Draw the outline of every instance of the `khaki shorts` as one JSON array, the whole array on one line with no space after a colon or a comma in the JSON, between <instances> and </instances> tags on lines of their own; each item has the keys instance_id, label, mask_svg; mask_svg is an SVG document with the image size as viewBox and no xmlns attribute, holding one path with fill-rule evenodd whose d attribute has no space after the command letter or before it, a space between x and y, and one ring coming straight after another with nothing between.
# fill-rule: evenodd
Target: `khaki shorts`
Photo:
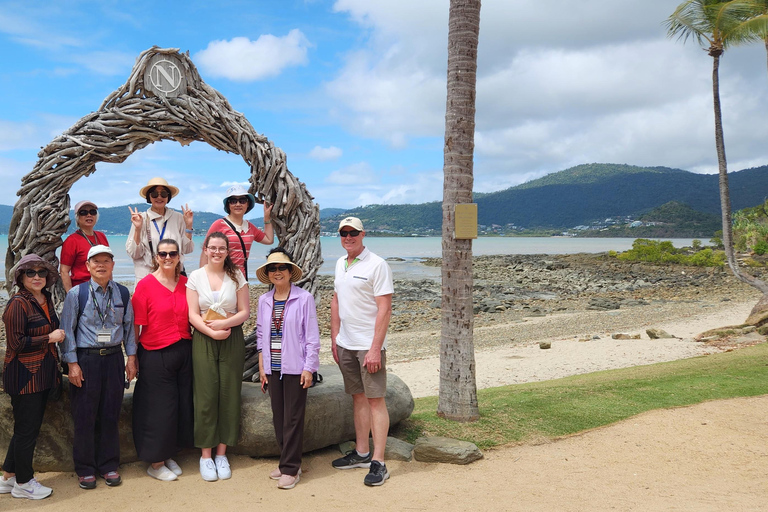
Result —
<instances>
[{"instance_id":1,"label":"khaki shorts","mask_svg":"<svg viewBox=\"0 0 768 512\"><path fill-rule=\"evenodd\" d=\"M340 370L343 376L346 393L352 395L364 393L367 398L381 398L386 396L386 350L381 350L381 369L373 374L368 373L367 369L363 364L368 350L348 350L339 346L337 349Z\"/></svg>"}]
</instances>

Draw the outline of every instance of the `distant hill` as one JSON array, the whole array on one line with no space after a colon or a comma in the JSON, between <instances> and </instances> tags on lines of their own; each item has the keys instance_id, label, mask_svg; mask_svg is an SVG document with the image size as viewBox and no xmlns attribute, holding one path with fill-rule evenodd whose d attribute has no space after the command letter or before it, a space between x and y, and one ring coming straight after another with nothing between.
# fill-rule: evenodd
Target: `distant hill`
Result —
<instances>
[{"instance_id":1,"label":"distant hill","mask_svg":"<svg viewBox=\"0 0 768 512\"><path fill-rule=\"evenodd\" d=\"M638 216L671 201L687 204L694 210L720 216L718 175L705 175L663 167L644 167L610 164L589 164L578 166L502 191L477 199L480 224L494 223L503 225L509 223L530 228L564 228L592 222L610 217L633 215ZM768 166L729 173L730 191L733 211L761 203L768 192Z\"/></svg>"},{"instance_id":2,"label":"distant hill","mask_svg":"<svg viewBox=\"0 0 768 512\"><path fill-rule=\"evenodd\" d=\"M478 205L478 225L500 227L504 230L563 230L582 225L593 225L611 218L628 218L639 219L652 214L656 220L647 221L665 223L669 231L680 236L680 231L702 233L696 236L712 236L705 232L712 228L719 229L714 221L720 217L718 175L703 175L666 167L641 167L622 164L583 164L499 192L475 194L475 201ZM322 232L336 232L340 218L349 215L360 217L370 233L409 235L440 235L442 219L441 201L418 204L392 205L371 205L351 209L327 208L320 211ZM734 211L762 203L768 193L768 165L729 173L732 207ZM131 226L127 206L100 209L98 229L109 234L127 234ZM195 212L195 232L203 235L220 213ZM13 207L0 205L0 230L6 233ZM250 219L261 227L261 216ZM145 211L147 204L130 205Z\"/></svg>"},{"instance_id":3,"label":"distant hill","mask_svg":"<svg viewBox=\"0 0 768 512\"><path fill-rule=\"evenodd\" d=\"M686 205L692 211L720 218L718 175L705 175L664 167L642 167L619 164L585 164L551 174L539 179L498 192L474 195L478 207L478 224L483 225L514 226L528 230L561 230L581 225L589 225L609 218L640 217L670 202ZM440 202L413 205L372 205L350 210L345 214L360 216L368 230L409 234L440 234L442 218ZM768 193L768 165L729 173L729 179L733 211L762 203ZM338 217L322 221L323 231L335 231L334 223L339 221ZM701 224L695 230L710 229Z\"/></svg>"}]
</instances>

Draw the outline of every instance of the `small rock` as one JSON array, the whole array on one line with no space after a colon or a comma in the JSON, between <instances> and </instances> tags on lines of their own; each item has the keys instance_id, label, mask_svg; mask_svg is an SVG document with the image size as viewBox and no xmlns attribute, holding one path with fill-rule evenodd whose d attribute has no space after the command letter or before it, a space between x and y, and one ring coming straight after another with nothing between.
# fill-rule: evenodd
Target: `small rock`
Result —
<instances>
[{"instance_id":1,"label":"small rock","mask_svg":"<svg viewBox=\"0 0 768 512\"><path fill-rule=\"evenodd\" d=\"M550 349L551 347L551 342L545 341L541 341L539 344L540 349Z\"/></svg>"},{"instance_id":2,"label":"small rock","mask_svg":"<svg viewBox=\"0 0 768 512\"><path fill-rule=\"evenodd\" d=\"M672 335L661 329L647 329L646 332L650 339L672 339L677 337Z\"/></svg>"},{"instance_id":3,"label":"small rock","mask_svg":"<svg viewBox=\"0 0 768 512\"><path fill-rule=\"evenodd\" d=\"M623 333L615 333L611 335L612 339L620 340L639 339L640 339L640 335L636 334L632 335Z\"/></svg>"},{"instance_id":4,"label":"small rock","mask_svg":"<svg viewBox=\"0 0 768 512\"><path fill-rule=\"evenodd\" d=\"M484 457L475 444L468 442L442 437L417 438L413 451L413 456L417 461L459 464L464 465Z\"/></svg>"}]
</instances>

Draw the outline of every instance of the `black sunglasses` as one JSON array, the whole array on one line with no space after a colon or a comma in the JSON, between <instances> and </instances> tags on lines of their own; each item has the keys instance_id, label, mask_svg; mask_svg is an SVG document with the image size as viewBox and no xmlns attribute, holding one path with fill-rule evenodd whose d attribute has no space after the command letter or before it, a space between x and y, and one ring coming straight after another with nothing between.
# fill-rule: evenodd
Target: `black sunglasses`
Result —
<instances>
[{"instance_id":1,"label":"black sunglasses","mask_svg":"<svg viewBox=\"0 0 768 512\"><path fill-rule=\"evenodd\" d=\"M289 266L285 264L282 264L278 265L270 265L266 267L267 273L272 273L278 271L282 272L288 270Z\"/></svg>"},{"instance_id":2,"label":"black sunglasses","mask_svg":"<svg viewBox=\"0 0 768 512\"><path fill-rule=\"evenodd\" d=\"M88 216L86 215L96 216L99 210L95 209L91 209L87 210L86 209L82 209L78 211L78 215L81 216Z\"/></svg>"},{"instance_id":3,"label":"black sunglasses","mask_svg":"<svg viewBox=\"0 0 768 512\"><path fill-rule=\"evenodd\" d=\"M177 251L167 251L169 252L163 251L158 251L157 255L161 258L164 259L169 258L167 257L173 258L177 257L180 253Z\"/></svg>"},{"instance_id":4,"label":"black sunglasses","mask_svg":"<svg viewBox=\"0 0 768 512\"><path fill-rule=\"evenodd\" d=\"M358 237L361 232L357 230L351 230L347 231L339 231L340 236L345 238L345 237L349 236L354 237Z\"/></svg>"},{"instance_id":5,"label":"black sunglasses","mask_svg":"<svg viewBox=\"0 0 768 512\"><path fill-rule=\"evenodd\" d=\"M168 198L170 194L165 190L157 191L158 190L154 190L149 193L149 194L151 198L157 198L158 196L162 198Z\"/></svg>"},{"instance_id":6,"label":"black sunglasses","mask_svg":"<svg viewBox=\"0 0 768 512\"><path fill-rule=\"evenodd\" d=\"M27 278L34 278L36 275L42 278L46 278L50 272L46 269L40 269L36 270L32 269L26 269L24 272Z\"/></svg>"},{"instance_id":7,"label":"black sunglasses","mask_svg":"<svg viewBox=\"0 0 768 512\"><path fill-rule=\"evenodd\" d=\"M232 205L237 204L248 204L249 202L249 198L245 197L229 197L228 199L228 203Z\"/></svg>"}]
</instances>

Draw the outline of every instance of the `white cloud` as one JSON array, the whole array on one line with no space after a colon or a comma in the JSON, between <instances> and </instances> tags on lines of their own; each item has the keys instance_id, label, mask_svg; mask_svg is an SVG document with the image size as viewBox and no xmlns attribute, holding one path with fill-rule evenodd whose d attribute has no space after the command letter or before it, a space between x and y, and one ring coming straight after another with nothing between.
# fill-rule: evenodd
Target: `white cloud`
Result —
<instances>
[{"instance_id":1,"label":"white cloud","mask_svg":"<svg viewBox=\"0 0 768 512\"><path fill-rule=\"evenodd\" d=\"M351 184L357 186L373 183L378 181L379 177L369 163L365 162L360 162L332 172L325 178L325 182L338 185Z\"/></svg>"},{"instance_id":2,"label":"white cloud","mask_svg":"<svg viewBox=\"0 0 768 512\"><path fill-rule=\"evenodd\" d=\"M324 148L320 146L315 146L309 153L309 157L316 160L323 161L336 160L341 157L343 153L341 149L337 147L333 146L328 147Z\"/></svg>"},{"instance_id":3,"label":"white cloud","mask_svg":"<svg viewBox=\"0 0 768 512\"><path fill-rule=\"evenodd\" d=\"M287 67L302 65L308 63L307 52L312 45L300 30L294 29L281 38L270 34L261 35L256 41L243 37L236 37L228 41L219 40L210 42L207 48L195 54L193 59L208 75L227 78L236 81L249 82L277 76Z\"/></svg>"}]
</instances>

